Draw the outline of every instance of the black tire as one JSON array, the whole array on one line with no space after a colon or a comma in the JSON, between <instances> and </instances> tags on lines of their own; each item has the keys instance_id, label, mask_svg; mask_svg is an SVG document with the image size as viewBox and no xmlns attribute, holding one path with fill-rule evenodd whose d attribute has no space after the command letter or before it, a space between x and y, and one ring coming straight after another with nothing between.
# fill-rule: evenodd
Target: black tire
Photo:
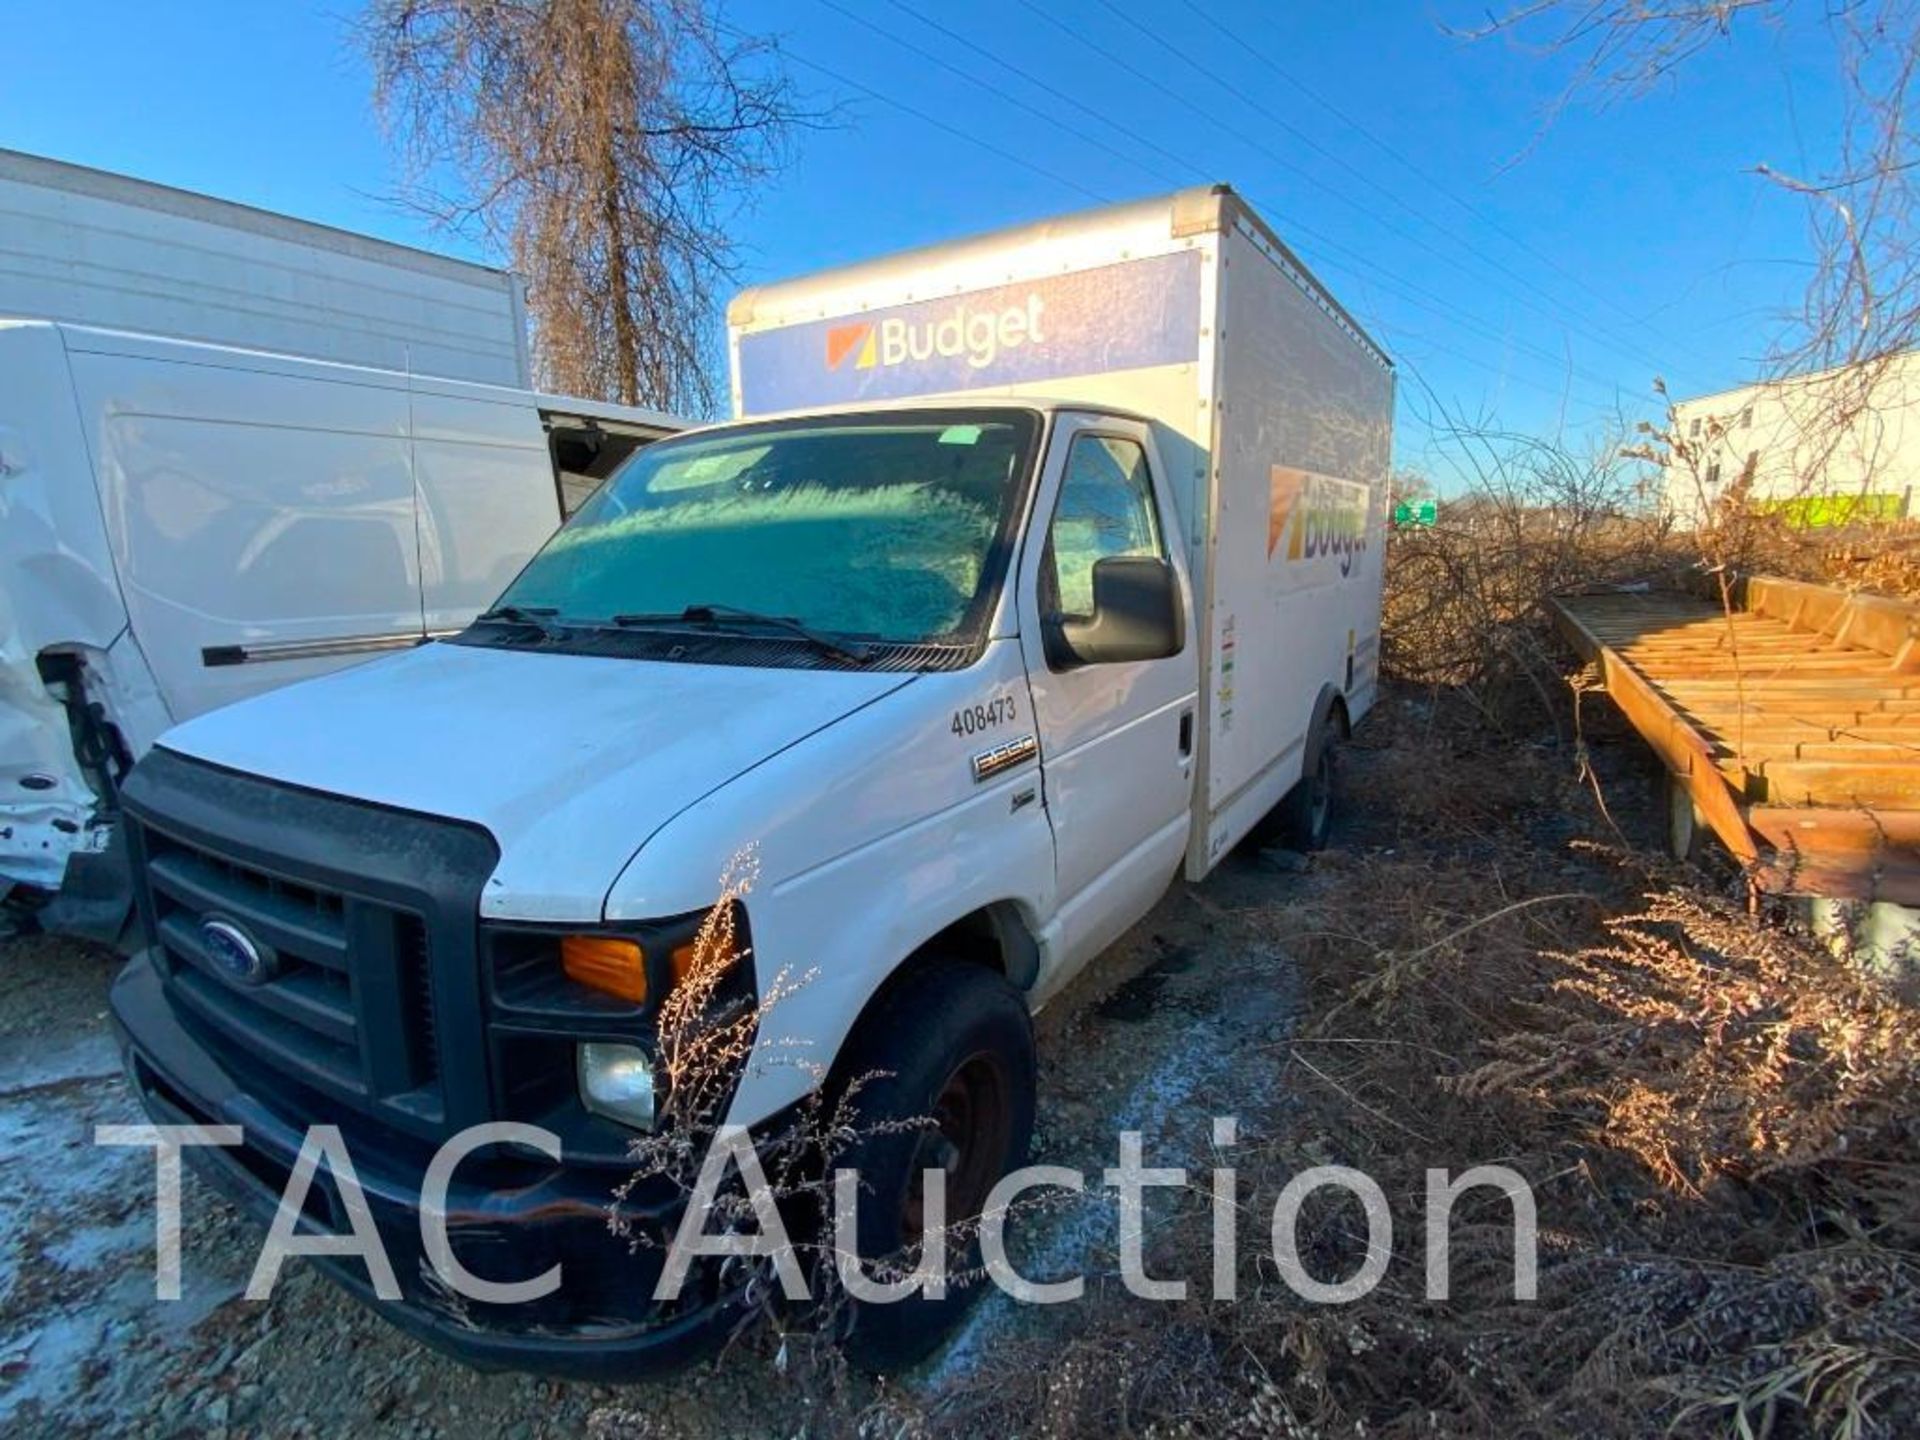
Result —
<instances>
[{"instance_id":1,"label":"black tire","mask_svg":"<svg viewBox=\"0 0 1920 1440\"><path fill-rule=\"evenodd\" d=\"M865 1133L877 1125L934 1117L939 1128L866 1135L833 1163L861 1174L856 1247L863 1262L900 1256L921 1239L918 1207L922 1169L946 1168L949 1227L976 1218L993 1183L1025 1162L1032 1136L1036 1072L1031 1022L1023 996L1000 976L975 964L938 962L898 983L863 1020L834 1068L839 1087L871 1075L855 1096L856 1126ZM880 1374L908 1367L928 1355L952 1329L982 1286L950 1284L945 1298L935 1301L918 1295L886 1305L853 1305L844 1351L855 1365ZM979 1268L977 1235L949 1250L948 1275Z\"/></svg>"},{"instance_id":2,"label":"black tire","mask_svg":"<svg viewBox=\"0 0 1920 1440\"><path fill-rule=\"evenodd\" d=\"M1323 849L1331 830L1335 796L1334 754L1345 734L1337 707L1330 705L1320 718L1308 740L1302 777L1274 809L1255 826L1251 836L1260 847L1278 846L1301 852Z\"/></svg>"}]
</instances>

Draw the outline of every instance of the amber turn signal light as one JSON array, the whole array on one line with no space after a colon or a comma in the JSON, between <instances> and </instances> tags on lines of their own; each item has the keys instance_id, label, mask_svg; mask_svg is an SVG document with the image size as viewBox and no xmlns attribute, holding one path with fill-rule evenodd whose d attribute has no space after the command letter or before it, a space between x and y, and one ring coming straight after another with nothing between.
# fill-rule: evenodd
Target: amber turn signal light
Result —
<instances>
[{"instance_id":1,"label":"amber turn signal light","mask_svg":"<svg viewBox=\"0 0 1920 1440\"><path fill-rule=\"evenodd\" d=\"M690 942L674 949L670 955L671 970L676 985L685 981L694 970L697 957L697 944Z\"/></svg>"},{"instance_id":2,"label":"amber turn signal light","mask_svg":"<svg viewBox=\"0 0 1920 1440\"><path fill-rule=\"evenodd\" d=\"M563 937L560 947L563 972L572 980L606 994L637 1004L646 1003L648 992L644 951L636 941L611 937L580 935Z\"/></svg>"}]
</instances>

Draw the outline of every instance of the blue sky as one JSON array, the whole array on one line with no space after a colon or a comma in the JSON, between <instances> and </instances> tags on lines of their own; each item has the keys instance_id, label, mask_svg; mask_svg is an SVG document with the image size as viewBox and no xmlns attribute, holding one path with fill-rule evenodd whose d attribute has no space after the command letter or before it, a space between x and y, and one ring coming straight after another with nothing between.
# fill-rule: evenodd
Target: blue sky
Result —
<instances>
[{"instance_id":1,"label":"blue sky","mask_svg":"<svg viewBox=\"0 0 1920 1440\"><path fill-rule=\"evenodd\" d=\"M1683 82L1607 108L1580 102L1547 119L1570 74L1568 61L1506 40L1467 44L1442 29L1483 13L1473 2L1182 0L732 0L731 24L781 36L795 80L815 103L840 106L837 124L798 136L791 166L754 198L737 225L747 284L1082 206L1219 178L1235 183L1385 344L1401 366L1400 460L1450 471L1430 426L1435 398L1452 414L1521 431L1588 437L1609 413L1647 414L1656 372L1681 396L1723 388L1753 374L1805 282L1807 245L1803 204L1747 172L1760 161L1803 174L1817 169L1833 129L1838 86L1818 33L1750 26L1687 70ZM347 37L353 1L153 5L149 0L0 0L7 42L0 84L0 145L128 173L452 253L479 253L387 203L396 165L370 111L368 71Z\"/></svg>"}]
</instances>

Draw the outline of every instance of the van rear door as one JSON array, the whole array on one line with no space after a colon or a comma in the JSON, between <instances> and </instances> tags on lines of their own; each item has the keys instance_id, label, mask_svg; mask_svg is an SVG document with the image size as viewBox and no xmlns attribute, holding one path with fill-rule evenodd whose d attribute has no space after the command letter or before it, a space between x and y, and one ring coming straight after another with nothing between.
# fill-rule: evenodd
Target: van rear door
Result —
<instances>
[{"instance_id":1,"label":"van rear door","mask_svg":"<svg viewBox=\"0 0 1920 1440\"><path fill-rule=\"evenodd\" d=\"M78 330L67 340L76 390L92 446L96 481L132 628L176 721L379 651L418 644L423 634L406 390L364 382L345 369Z\"/></svg>"},{"instance_id":2,"label":"van rear door","mask_svg":"<svg viewBox=\"0 0 1920 1440\"><path fill-rule=\"evenodd\" d=\"M424 388L417 381L413 396L413 466L417 490L423 622L428 635L459 629L495 600L560 523L560 492L540 415L526 395L511 402Z\"/></svg>"}]
</instances>

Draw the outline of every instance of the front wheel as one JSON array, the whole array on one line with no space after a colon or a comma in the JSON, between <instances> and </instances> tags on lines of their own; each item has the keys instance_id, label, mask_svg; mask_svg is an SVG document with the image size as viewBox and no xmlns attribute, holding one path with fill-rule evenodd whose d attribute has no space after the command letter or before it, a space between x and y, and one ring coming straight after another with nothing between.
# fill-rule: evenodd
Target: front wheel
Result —
<instances>
[{"instance_id":1,"label":"front wheel","mask_svg":"<svg viewBox=\"0 0 1920 1440\"><path fill-rule=\"evenodd\" d=\"M1034 1120L1036 1069L1030 1019L1023 997L999 975L974 964L943 961L898 984L862 1022L835 1068L842 1085L868 1077L855 1095L853 1111L859 1138L834 1163L861 1176L856 1249L869 1274L878 1260L913 1269L927 1240L923 1176L930 1170L945 1171L946 1223L965 1237L947 1240L949 1281L980 1266L976 1221L994 1184L1026 1159ZM845 1350L856 1366L875 1372L897 1371L922 1359L948 1334L980 1286L950 1283L945 1297L935 1301L918 1294L884 1305L854 1304Z\"/></svg>"}]
</instances>

